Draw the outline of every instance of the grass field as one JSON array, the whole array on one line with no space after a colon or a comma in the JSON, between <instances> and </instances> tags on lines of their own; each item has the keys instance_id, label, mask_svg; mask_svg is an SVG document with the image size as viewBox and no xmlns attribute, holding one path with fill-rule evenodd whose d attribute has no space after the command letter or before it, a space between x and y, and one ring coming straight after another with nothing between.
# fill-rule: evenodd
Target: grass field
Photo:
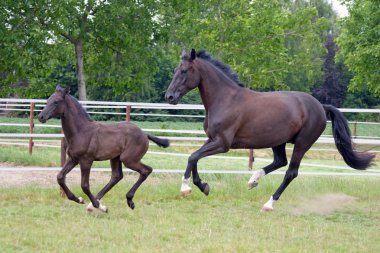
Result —
<instances>
[{"instance_id":1,"label":"grass field","mask_svg":"<svg viewBox=\"0 0 380 253\"><path fill-rule=\"evenodd\" d=\"M0 172L0 252L79 252L83 251L104 252L380 252L380 177L334 177L300 176L289 186L271 213L261 213L260 209L281 183L282 175L268 175L261 180L258 188L248 191L246 184L250 175L201 174L205 170L247 170L247 160L234 160L210 158L201 160L198 167L202 177L211 187L210 195L206 197L193 186L193 194L185 199L179 197L181 174L152 174L137 192L135 199L136 209L132 211L126 207L125 194L136 179L136 174L127 173L126 178L108 193L103 200L110 210L108 214L87 214L84 206L60 197L53 173L50 184L40 184L39 180L24 184L1 184L7 181L8 174ZM0 145L0 161L15 165L59 167L60 153L58 148L35 147L31 157L26 146L19 146ZM142 161L157 169L185 169L188 156L176 156L147 154ZM343 162L338 152L309 151L305 156L304 163L323 164L343 166ZM138 122L139 127L147 128L202 130L202 123ZM91 178L92 192L96 192L108 181L109 173L93 172ZM165 152L191 154L197 147L172 146ZM83 197L78 177L67 182L76 194ZM271 150L255 150L255 157L272 159ZM27 132L28 128L1 127L0 132ZM36 133L59 133L59 129L35 128ZM246 149L222 154L228 156L247 156ZM255 160L254 169L267 165L269 161ZM94 162L94 167L109 167L109 162ZM309 166L301 166L301 172L320 170ZM152 144L149 151L165 151ZM20 172L22 177L28 182L27 174ZM378 169L379 154L374 167ZM318 148L333 148L319 144ZM17 124L26 120L14 119ZM49 123L58 124L55 120ZM334 169L328 171L343 171Z\"/></svg>"},{"instance_id":2,"label":"grass field","mask_svg":"<svg viewBox=\"0 0 380 253\"><path fill-rule=\"evenodd\" d=\"M132 211L126 207L124 195L137 177L133 175L126 175L125 179L105 196L104 201L109 208L109 214L86 214L84 205L79 205L60 197L56 186L50 185L40 186L36 185L14 186L0 188L1 193L0 198L0 252L172 252L380 252L380 182L378 178L299 177L289 187L271 213L263 213L259 211L261 207L277 187L283 177L273 175L264 177L256 189L249 191L245 187L249 176L229 175L207 175L203 177L211 186L210 196L206 197L194 187L192 195L185 199L179 198L180 175L154 174L140 188L135 197L136 209ZM336 195L348 198L353 201L335 204L335 209L320 211L324 205L334 205L329 198ZM75 192L84 197L77 182L69 182ZM104 183L98 181L91 186L94 192Z\"/></svg>"}]
</instances>

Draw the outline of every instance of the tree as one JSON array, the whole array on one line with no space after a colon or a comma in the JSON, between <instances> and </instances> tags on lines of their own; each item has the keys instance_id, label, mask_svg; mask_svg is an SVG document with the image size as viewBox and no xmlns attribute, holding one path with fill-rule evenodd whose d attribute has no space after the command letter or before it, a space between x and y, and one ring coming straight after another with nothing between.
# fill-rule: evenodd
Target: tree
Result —
<instances>
[{"instance_id":1,"label":"tree","mask_svg":"<svg viewBox=\"0 0 380 253\"><path fill-rule=\"evenodd\" d=\"M243 0L229 1L218 1L214 0L202 1L195 1L186 0L179 3L175 0L164 0L160 14L165 28L171 31L168 35L168 46L173 45L170 50L175 52L177 58L181 47L201 49L205 48L216 57L229 64L239 75L242 81L247 83L249 87L261 90L286 89L296 88L289 81L289 74L303 69L302 75L306 76L306 81L296 87L308 91L314 82L307 81L317 75L321 76L322 60L317 57L323 53L323 46L319 37L320 30L324 28L321 24L315 8L306 6L293 13L282 1L272 0L265 0L247 1ZM288 46L293 40L298 42L292 46Z\"/></svg>"},{"instance_id":2,"label":"tree","mask_svg":"<svg viewBox=\"0 0 380 253\"><path fill-rule=\"evenodd\" d=\"M338 50L338 49L333 39L335 39L331 33L327 38L325 46L327 50L327 54L324 61L324 80L322 85L317 87L313 90L313 94L321 103L326 104L330 104L336 107L341 107L345 98L347 87L349 80L348 76L347 69L342 62L335 63L335 56Z\"/></svg>"},{"instance_id":3,"label":"tree","mask_svg":"<svg viewBox=\"0 0 380 253\"><path fill-rule=\"evenodd\" d=\"M346 0L342 2L347 6L349 12L349 16L344 18L340 21L341 33L336 41L340 49L337 58L342 59L354 75L350 83L349 89L352 91L368 90L376 96L380 97L380 10L380 2L376 0Z\"/></svg>"},{"instance_id":4,"label":"tree","mask_svg":"<svg viewBox=\"0 0 380 253\"><path fill-rule=\"evenodd\" d=\"M30 87L41 87L40 78L48 76L57 65L66 65L72 63L76 66L79 100L86 100L86 76L87 82L95 85L101 82L119 92L126 87L138 87L148 79L154 68L150 68L152 55L149 49L153 43L151 38L153 33L152 13L149 8L154 1L146 0L135 1L107 0L68 1L50 0L15 1L5 0L0 3L0 17L2 22L0 43L2 47L1 51L3 58L1 72L7 73L9 79L15 80L26 77L30 82Z\"/></svg>"}]
</instances>

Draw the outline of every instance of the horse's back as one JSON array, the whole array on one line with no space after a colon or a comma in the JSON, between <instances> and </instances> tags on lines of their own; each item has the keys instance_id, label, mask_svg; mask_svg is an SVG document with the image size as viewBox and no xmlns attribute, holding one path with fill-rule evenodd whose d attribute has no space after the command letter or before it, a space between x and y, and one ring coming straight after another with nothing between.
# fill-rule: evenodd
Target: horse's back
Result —
<instances>
[{"instance_id":1,"label":"horse's back","mask_svg":"<svg viewBox=\"0 0 380 253\"><path fill-rule=\"evenodd\" d=\"M131 123L125 122L121 122L119 123L111 124L95 123L95 127L93 133L92 140L90 145L89 150L93 150L96 160L105 160L113 158L119 156L135 156L136 159L142 157L146 152L148 148L149 143L148 139L146 135L140 128L135 125Z\"/></svg>"},{"instance_id":2,"label":"horse's back","mask_svg":"<svg viewBox=\"0 0 380 253\"><path fill-rule=\"evenodd\" d=\"M233 146L240 148L249 145L250 148L264 148L276 146L286 142L293 142L294 138L302 129L314 127L317 133L322 132L325 127L326 122L326 118L324 110L321 104L313 97L307 93L286 91L272 92L254 92L246 90L241 99L240 105L240 120L236 121L236 124L239 124Z\"/></svg>"}]
</instances>

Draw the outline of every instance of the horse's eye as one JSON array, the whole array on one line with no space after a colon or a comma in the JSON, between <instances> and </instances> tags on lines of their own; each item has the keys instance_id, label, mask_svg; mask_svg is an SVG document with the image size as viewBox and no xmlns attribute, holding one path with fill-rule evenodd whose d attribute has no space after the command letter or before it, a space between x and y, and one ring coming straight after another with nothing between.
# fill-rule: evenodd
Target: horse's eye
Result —
<instances>
[{"instance_id":1,"label":"horse's eye","mask_svg":"<svg viewBox=\"0 0 380 253\"><path fill-rule=\"evenodd\" d=\"M182 74L186 74L187 72L187 70L183 70L182 68L181 72Z\"/></svg>"},{"instance_id":2,"label":"horse's eye","mask_svg":"<svg viewBox=\"0 0 380 253\"><path fill-rule=\"evenodd\" d=\"M54 101L54 105L58 105L58 102L56 101Z\"/></svg>"}]
</instances>

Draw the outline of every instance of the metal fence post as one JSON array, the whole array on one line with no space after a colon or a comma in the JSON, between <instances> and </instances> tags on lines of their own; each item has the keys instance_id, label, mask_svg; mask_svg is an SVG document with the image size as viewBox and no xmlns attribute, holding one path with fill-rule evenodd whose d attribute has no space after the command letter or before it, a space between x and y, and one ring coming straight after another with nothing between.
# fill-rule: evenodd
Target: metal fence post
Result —
<instances>
[{"instance_id":1,"label":"metal fence post","mask_svg":"<svg viewBox=\"0 0 380 253\"><path fill-rule=\"evenodd\" d=\"M32 101L30 104L30 122L29 133L32 134L33 134L34 122L34 113L35 105ZM32 136L30 136L29 139L29 154L32 155L33 146L34 144Z\"/></svg>"}]
</instances>

